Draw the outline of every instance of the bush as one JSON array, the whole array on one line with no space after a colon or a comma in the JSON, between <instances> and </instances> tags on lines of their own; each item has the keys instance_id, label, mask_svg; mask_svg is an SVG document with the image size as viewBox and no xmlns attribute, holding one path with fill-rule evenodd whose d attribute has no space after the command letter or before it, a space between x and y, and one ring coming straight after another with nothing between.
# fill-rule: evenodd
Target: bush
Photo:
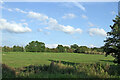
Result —
<instances>
[{"instance_id":1,"label":"bush","mask_svg":"<svg viewBox=\"0 0 120 80\"><path fill-rule=\"evenodd\" d=\"M14 68L11 68L4 64L2 64L2 77L5 78L15 78L17 74Z\"/></svg>"}]
</instances>

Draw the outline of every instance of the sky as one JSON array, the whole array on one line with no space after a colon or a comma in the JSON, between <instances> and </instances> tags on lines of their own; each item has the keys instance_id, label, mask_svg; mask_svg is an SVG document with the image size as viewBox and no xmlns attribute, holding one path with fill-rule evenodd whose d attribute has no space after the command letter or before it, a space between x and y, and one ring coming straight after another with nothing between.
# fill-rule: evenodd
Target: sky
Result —
<instances>
[{"instance_id":1,"label":"sky","mask_svg":"<svg viewBox=\"0 0 120 80\"><path fill-rule=\"evenodd\" d=\"M38 41L46 43L46 47L53 48L57 46L59 44L61 44L65 46L69 46L73 44L78 44L79 46L98 47L103 46L104 44L104 40L105 40L107 36L107 32L108 32L112 29L108 26L113 25L112 19L114 19L118 12L118 3L116 2L4 2L0 8L1 10L2 8L2 18L0 18L0 31L2 31L2 46L10 46L17 45L24 46L30 42L33 41Z\"/></svg>"}]
</instances>

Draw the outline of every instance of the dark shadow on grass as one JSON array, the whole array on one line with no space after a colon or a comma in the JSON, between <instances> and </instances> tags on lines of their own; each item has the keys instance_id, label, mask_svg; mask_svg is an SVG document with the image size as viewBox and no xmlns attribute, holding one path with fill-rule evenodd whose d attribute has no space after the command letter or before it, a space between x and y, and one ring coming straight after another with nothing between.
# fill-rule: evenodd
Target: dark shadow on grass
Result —
<instances>
[{"instance_id":1,"label":"dark shadow on grass","mask_svg":"<svg viewBox=\"0 0 120 80\"><path fill-rule=\"evenodd\" d=\"M99 61L109 62L113 62L113 60L101 60Z\"/></svg>"},{"instance_id":2,"label":"dark shadow on grass","mask_svg":"<svg viewBox=\"0 0 120 80\"><path fill-rule=\"evenodd\" d=\"M67 65L76 65L81 63L68 62L68 61L55 60L48 59L49 61L57 63L61 63Z\"/></svg>"}]
</instances>

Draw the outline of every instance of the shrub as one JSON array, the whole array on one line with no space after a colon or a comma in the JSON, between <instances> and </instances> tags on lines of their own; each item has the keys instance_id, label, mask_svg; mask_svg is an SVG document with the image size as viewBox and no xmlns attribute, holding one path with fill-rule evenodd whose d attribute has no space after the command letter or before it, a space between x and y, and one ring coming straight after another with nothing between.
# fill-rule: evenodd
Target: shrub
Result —
<instances>
[{"instance_id":1,"label":"shrub","mask_svg":"<svg viewBox=\"0 0 120 80\"><path fill-rule=\"evenodd\" d=\"M7 65L3 64L2 65L2 77L5 78L15 78L17 74L14 68L8 67Z\"/></svg>"}]
</instances>

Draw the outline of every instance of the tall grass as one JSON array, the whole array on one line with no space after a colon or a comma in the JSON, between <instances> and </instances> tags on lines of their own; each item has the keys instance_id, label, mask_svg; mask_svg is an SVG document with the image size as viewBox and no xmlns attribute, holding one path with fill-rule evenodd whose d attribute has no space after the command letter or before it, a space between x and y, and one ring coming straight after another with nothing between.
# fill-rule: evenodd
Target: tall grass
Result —
<instances>
[{"instance_id":1,"label":"tall grass","mask_svg":"<svg viewBox=\"0 0 120 80\"><path fill-rule=\"evenodd\" d=\"M22 78L120 78L120 65L116 65L104 64L98 63L88 64L84 63L76 64L72 65L64 64L59 61L59 63L54 62L52 61L50 65L32 65L24 67L13 69L5 65L1 65L3 66L3 76L4 78L8 77L13 78L11 77Z\"/></svg>"}]
</instances>

